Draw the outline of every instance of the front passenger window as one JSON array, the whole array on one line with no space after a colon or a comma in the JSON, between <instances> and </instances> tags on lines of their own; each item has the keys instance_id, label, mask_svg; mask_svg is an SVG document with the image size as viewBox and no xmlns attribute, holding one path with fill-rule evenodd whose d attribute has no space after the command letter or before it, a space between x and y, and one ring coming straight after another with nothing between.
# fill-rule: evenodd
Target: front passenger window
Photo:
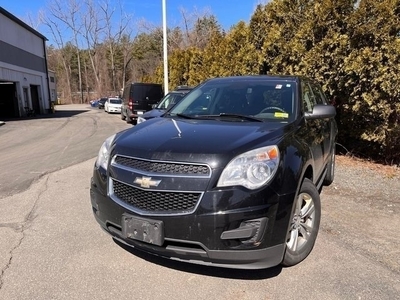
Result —
<instances>
[{"instance_id":1,"label":"front passenger window","mask_svg":"<svg viewBox=\"0 0 400 300\"><path fill-rule=\"evenodd\" d=\"M310 87L307 83L302 82L301 87L302 85L302 94L303 104L303 108L305 112L312 112L313 108L315 104L315 99Z\"/></svg>"},{"instance_id":2,"label":"front passenger window","mask_svg":"<svg viewBox=\"0 0 400 300\"><path fill-rule=\"evenodd\" d=\"M316 103L319 104L327 104L327 102L324 93L322 91L321 87L315 83L311 83L311 87L314 95L315 95Z\"/></svg>"}]
</instances>

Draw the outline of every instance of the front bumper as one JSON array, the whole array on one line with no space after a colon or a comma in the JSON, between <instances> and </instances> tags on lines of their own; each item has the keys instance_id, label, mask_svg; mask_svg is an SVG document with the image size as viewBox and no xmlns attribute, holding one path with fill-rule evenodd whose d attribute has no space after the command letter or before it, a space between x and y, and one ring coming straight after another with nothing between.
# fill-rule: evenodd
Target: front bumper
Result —
<instances>
[{"instance_id":1,"label":"front bumper","mask_svg":"<svg viewBox=\"0 0 400 300\"><path fill-rule=\"evenodd\" d=\"M121 112L121 108L119 107L108 107L107 111L108 109L108 112L112 113L111 112L119 113Z\"/></svg>"},{"instance_id":2,"label":"front bumper","mask_svg":"<svg viewBox=\"0 0 400 300\"><path fill-rule=\"evenodd\" d=\"M131 111L129 110L128 118L132 121L137 121L137 119L143 115L146 111L135 111L137 110Z\"/></svg>"},{"instance_id":3,"label":"front bumper","mask_svg":"<svg viewBox=\"0 0 400 300\"><path fill-rule=\"evenodd\" d=\"M96 219L103 229L122 243L146 252L177 260L200 264L243 269L255 269L266 268L278 265L282 260L285 249L286 237L294 194L279 195L267 187L262 191L251 192L245 189L233 188L208 191L204 193L194 211L184 214L143 214L112 198L107 191L108 180L106 175L95 168L90 189L92 208ZM130 233L125 223L126 216L152 221L162 224L162 237L159 245L150 239L132 237L132 229Z\"/></svg>"}]
</instances>

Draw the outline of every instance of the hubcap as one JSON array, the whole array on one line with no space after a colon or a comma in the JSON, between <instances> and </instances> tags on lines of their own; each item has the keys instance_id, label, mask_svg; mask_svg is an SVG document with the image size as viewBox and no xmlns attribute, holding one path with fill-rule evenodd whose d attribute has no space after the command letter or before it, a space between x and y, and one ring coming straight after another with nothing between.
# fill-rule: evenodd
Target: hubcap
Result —
<instances>
[{"instance_id":1,"label":"hubcap","mask_svg":"<svg viewBox=\"0 0 400 300\"><path fill-rule=\"evenodd\" d=\"M289 234L289 238L287 242L287 247L292 251L298 251L302 249L306 244L311 234L314 227L315 221L315 209L313 200L311 196L307 193L303 193L298 196L295 209L294 215L291 222Z\"/></svg>"}]
</instances>

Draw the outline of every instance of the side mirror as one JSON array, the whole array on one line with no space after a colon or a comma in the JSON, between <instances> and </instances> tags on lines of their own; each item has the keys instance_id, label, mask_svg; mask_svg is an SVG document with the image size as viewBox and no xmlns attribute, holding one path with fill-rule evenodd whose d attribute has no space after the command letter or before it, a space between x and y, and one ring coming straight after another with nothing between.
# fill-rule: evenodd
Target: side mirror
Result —
<instances>
[{"instance_id":1,"label":"side mirror","mask_svg":"<svg viewBox=\"0 0 400 300\"><path fill-rule=\"evenodd\" d=\"M336 115L336 111L335 107L331 105L318 104L314 106L312 112L306 112L305 114L305 118L308 119L317 119L334 118Z\"/></svg>"}]
</instances>

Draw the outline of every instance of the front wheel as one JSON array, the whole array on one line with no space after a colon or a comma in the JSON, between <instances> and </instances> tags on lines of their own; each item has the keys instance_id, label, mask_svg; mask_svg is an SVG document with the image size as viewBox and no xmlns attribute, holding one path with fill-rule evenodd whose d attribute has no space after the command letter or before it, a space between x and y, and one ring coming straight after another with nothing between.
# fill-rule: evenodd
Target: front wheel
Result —
<instances>
[{"instance_id":1,"label":"front wheel","mask_svg":"<svg viewBox=\"0 0 400 300\"><path fill-rule=\"evenodd\" d=\"M321 216L321 207L320 196L316 187L311 180L305 178L303 182L296 200L294 204L294 210L288 232L286 244L286 249L282 263L285 266L292 266L299 263L309 255L314 246L317 236L319 228Z\"/></svg>"}]
</instances>

